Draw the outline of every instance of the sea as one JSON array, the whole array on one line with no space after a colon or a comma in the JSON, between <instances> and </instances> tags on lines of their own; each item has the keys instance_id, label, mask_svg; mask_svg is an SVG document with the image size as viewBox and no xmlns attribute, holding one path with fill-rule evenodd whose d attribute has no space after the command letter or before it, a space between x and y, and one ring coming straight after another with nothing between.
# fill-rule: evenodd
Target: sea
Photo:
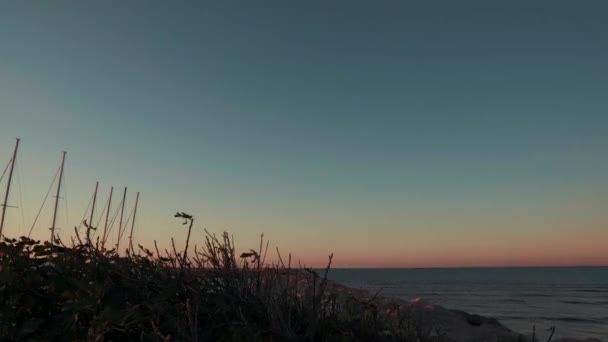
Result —
<instances>
[{"instance_id":1,"label":"sea","mask_svg":"<svg viewBox=\"0 0 608 342\"><path fill-rule=\"evenodd\" d=\"M595 338L608 342L608 267L558 267L556 268L476 268L424 269L332 269L329 273L329 278L350 287L367 289L375 292L382 288L381 295L399 297L405 299L420 298L431 303L448 308L495 318L512 330L531 335L534 325L538 336L548 336L548 329L556 327L554 338Z\"/></svg>"}]
</instances>

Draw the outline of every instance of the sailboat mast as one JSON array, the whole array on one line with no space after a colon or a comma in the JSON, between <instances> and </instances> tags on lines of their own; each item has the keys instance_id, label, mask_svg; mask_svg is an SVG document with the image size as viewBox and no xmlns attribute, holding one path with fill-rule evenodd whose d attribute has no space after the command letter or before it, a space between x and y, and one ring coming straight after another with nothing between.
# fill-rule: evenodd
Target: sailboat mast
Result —
<instances>
[{"instance_id":1,"label":"sailboat mast","mask_svg":"<svg viewBox=\"0 0 608 342\"><path fill-rule=\"evenodd\" d=\"M87 229L87 243L90 244L90 230L93 229L94 229L93 224L93 219L96 202L96 199L98 190L99 182L96 182L95 190L94 193L93 198L92 205L89 222L89 226Z\"/></svg>"},{"instance_id":2,"label":"sailboat mast","mask_svg":"<svg viewBox=\"0 0 608 342\"><path fill-rule=\"evenodd\" d=\"M8 203L8 201L10 190L12 179L13 171L17 156L18 148L20 140L21 139L17 138L15 147L12 158L8 181L5 194L4 203L2 206L2 214L0 220L0 239L2 236L3 229L4 223L6 210Z\"/></svg>"},{"instance_id":3,"label":"sailboat mast","mask_svg":"<svg viewBox=\"0 0 608 342\"><path fill-rule=\"evenodd\" d=\"M119 251L119 247L123 222L124 209L126 200L127 188L126 186L124 189L121 211L119 225L117 242L116 249L117 254Z\"/></svg>"},{"instance_id":4,"label":"sailboat mast","mask_svg":"<svg viewBox=\"0 0 608 342\"><path fill-rule=\"evenodd\" d=\"M133 251L133 247L132 242L134 228L135 224L135 220L137 212L138 203L139 195L141 193L137 192L136 197L135 205L134 210L132 222L129 239L129 247L131 251Z\"/></svg>"},{"instance_id":5,"label":"sailboat mast","mask_svg":"<svg viewBox=\"0 0 608 342\"><path fill-rule=\"evenodd\" d=\"M113 193L113 186L112 186L110 191L108 203L108 208L107 208L105 221L104 230L102 238L102 249L103 247L104 249L107 236L107 231L109 219L109 216L111 205Z\"/></svg>"},{"instance_id":6,"label":"sailboat mast","mask_svg":"<svg viewBox=\"0 0 608 342\"><path fill-rule=\"evenodd\" d=\"M55 229L58 206L59 198L63 175L66 152L64 150L62 153L62 159L60 169L60 173L56 192L54 210L53 214L53 218L51 228L51 244L53 244L55 240Z\"/></svg>"}]
</instances>

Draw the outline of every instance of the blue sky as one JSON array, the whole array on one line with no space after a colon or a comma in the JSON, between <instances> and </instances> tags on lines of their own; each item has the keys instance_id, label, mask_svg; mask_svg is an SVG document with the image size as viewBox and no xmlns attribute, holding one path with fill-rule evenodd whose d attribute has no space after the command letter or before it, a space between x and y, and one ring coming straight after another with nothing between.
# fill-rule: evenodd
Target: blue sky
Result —
<instances>
[{"instance_id":1,"label":"blue sky","mask_svg":"<svg viewBox=\"0 0 608 342\"><path fill-rule=\"evenodd\" d=\"M145 243L185 234L171 216L178 209L194 214L199 224L213 231L230 230L245 247L256 246L255 237L262 231L276 244L316 264L333 250L344 266L608 263L608 256L599 241L607 236L608 174L608 97L607 5L600 1L579 3L562 1L491 3L485 1L383 2L213 2L52 2L21 1L0 4L0 154L7 162L16 136L22 137L24 220L18 208L10 212L13 232L29 226L57 168L61 150L68 150L66 228L78 223L98 179L106 197L110 185L143 192L137 236ZM36 226L36 234L45 237L47 222Z\"/></svg>"}]
</instances>

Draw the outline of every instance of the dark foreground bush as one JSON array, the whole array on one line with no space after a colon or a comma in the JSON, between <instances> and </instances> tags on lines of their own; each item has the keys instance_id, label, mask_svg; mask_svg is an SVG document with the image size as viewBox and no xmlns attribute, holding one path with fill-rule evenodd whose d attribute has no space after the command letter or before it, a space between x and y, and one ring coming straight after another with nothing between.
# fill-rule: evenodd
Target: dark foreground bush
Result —
<instances>
[{"instance_id":1,"label":"dark foreground bush","mask_svg":"<svg viewBox=\"0 0 608 342\"><path fill-rule=\"evenodd\" d=\"M176 251L152 252L140 246L136 253L132 247L124 257L89 242L75 242L68 248L59 241L54 245L25 238L4 240L0 245L0 340L17 341L242 341L268 340L283 341L398 340L421 341L427 334L418 327L399 331L384 323L374 305L354 297L340 297L335 290L331 290L326 277L311 270L291 268L291 261L265 266L263 248L236 256L233 242L226 233L219 237L209 233L201 250L195 249L188 259Z\"/></svg>"}]
</instances>

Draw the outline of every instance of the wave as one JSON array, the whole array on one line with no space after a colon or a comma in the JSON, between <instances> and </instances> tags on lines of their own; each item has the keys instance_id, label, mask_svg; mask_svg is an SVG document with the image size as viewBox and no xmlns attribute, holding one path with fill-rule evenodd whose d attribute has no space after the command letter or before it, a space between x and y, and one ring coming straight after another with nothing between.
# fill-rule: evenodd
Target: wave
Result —
<instances>
[{"instance_id":1,"label":"wave","mask_svg":"<svg viewBox=\"0 0 608 342\"><path fill-rule=\"evenodd\" d=\"M519 299L502 299L500 300L496 300L499 302L505 302L512 303L525 304L526 302L525 300Z\"/></svg>"},{"instance_id":2,"label":"wave","mask_svg":"<svg viewBox=\"0 0 608 342\"><path fill-rule=\"evenodd\" d=\"M608 293L608 289L577 289L572 291L577 292L595 293Z\"/></svg>"},{"instance_id":3,"label":"wave","mask_svg":"<svg viewBox=\"0 0 608 342\"><path fill-rule=\"evenodd\" d=\"M521 294L518 296L525 297L555 297L555 295L554 294L540 293L523 293L525 294Z\"/></svg>"},{"instance_id":4,"label":"wave","mask_svg":"<svg viewBox=\"0 0 608 342\"><path fill-rule=\"evenodd\" d=\"M502 320L534 320L553 321L573 323L599 324L605 324L608 320L608 318L604 319L594 319L574 317L546 317L540 316L542 317L518 316L498 316L497 319Z\"/></svg>"},{"instance_id":5,"label":"wave","mask_svg":"<svg viewBox=\"0 0 608 342\"><path fill-rule=\"evenodd\" d=\"M573 300L560 300L559 303L567 304L584 305L594 305L592 306L599 305L608 305L608 301L602 301L592 302Z\"/></svg>"}]
</instances>

